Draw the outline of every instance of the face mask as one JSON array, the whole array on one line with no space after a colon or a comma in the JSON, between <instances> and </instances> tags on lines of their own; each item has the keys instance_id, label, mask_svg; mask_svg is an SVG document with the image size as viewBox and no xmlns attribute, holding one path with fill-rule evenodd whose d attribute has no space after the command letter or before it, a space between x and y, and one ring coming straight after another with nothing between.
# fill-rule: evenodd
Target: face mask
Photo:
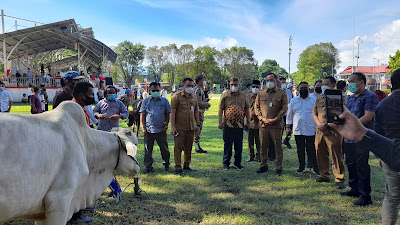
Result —
<instances>
[{"instance_id":1,"label":"face mask","mask_svg":"<svg viewBox=\"0 0 400 225\"><path fill-rule=\"evenodd\" d=\"M304 99L308 97L309 93L308 94L308 90L302 89L300 91L300 97Z\"/></svg>"},{"instance_id":2,"label":"face mask","mask_svg":"<svg viewBox=\"0 0 400 225\"><path fill-rule=\"evenodd\" d=\"M3 92L5 89L5 87L0 87L0 92Z\"/></svg>"},{"instance_id":3,"label":"face mask","mask_svg":"<svg viewBox=\"0 0 400 225\"><path fill-rule=\"evenodd\" d=\"M329 87L325 85L321 87L322 93L321 91L322 94L325 93L326 90L330 88Z\"/></svg>"},{"instance_id":4,"label":"face mask","mask_svg":"<svg viewBox=\"0 0 400 225\"><path fill-rule=\"evenodd\" d=\"M356 88L356 83L349 83L348 86L348 90L353 93L356 93L358 90L357 86Z\"/></svg>"},{"instance_id":5,"label":"face mask","mask_svg":"<svg viewBox=\"0 0 400 225\"><path fill-rule=\"evenodd\" d=\"M252 92L253 94L257 94L259 92L259 88L252 88Z\"/></svg>"},{"instance_id":6,"label":"face mask","mask_svg":"<svg viewBox=\"0 0 400 225\"><path fill-rule=\"evenodd\" d=\"M284 89L282 90L286 89L287 85L286 83L282 83L281 85L281 89Z\"/></svg>"},{"instance_id":7,"label":"face mask","mask_svg":"<svg viewBox=\"0 0 400 225\"><path fill-rule=\"evenodd\" d=\"M315 87L315 92L319 94L322 93L322 88L320 87Z\"/></svg>"},{"instance_id":8,"label":"face mask","mask_svg":"<svg viewBox=\"0 0 400 225\"><path fill-rule=\"evenodd\" d=\"M376 88L376 85L368 85L368 90L372 92L375 92Z\"/></svg>"},{"instance_id":9,"label":"face mask","mask_svg":"<svg viewBox=\"0 0 400 225\"><path fill-rule=\"evenodd\" d=\"M155 91L151 92L151 96L154 98L156 98L160 97L160 92L153 92Z\"/></svg>"},{"instance_id":10,"label":"face mask","mask_svg":"<svg viewBox=\"0 0 400 225\"><path fill-rule=\"evenodd\" d=\"M207 82L205 81L203 81L203 86L206 86Z\"/></svg>"},{"instance_id":11,"label":"face mask","mask_svg":"<svg viewBox=\"0 0 400 225\"><path fill-rule=\"evenodd\" d=\"M275 87L275 83L274 83L270 81L268 83L267 81L266 87L269 89L271 89Z\"/></svg>"},{"instance_id":12,"label":"face mask","mask_svg":"<svg viewBox=\"0 0 400 225\"><path fill-rule=\"evenodd\" d=\"M84 100L84 104L87 105L91 105L95 103L94 97L88 96L85 95L86 99Z\"/></svg>"},{"instance_id":13,"label":"face mask","mask_svg":"<svg viewBox=\"0 0 400 225\"><path fill-rule=\"evenodd\" d=\"M193 87L187 87L186 89L185 87L185 92L189 94L192 94L194 91Z\"/></svg>"},{"instance_id":14,"label":"face mask","mask_svg":"<svg viewBox=\"0 0 400 225\"><path fill-rule=\"evenodd\" d=\"M230 89L232 92L238 92L239 91L239 87L233 86L231 86Z\"/></svg>"},{"instance_id":15,"label":"face mask","mask_svg":"<svg viewBox=\"0 0 400 225\"><path fill-rule=\"evenodd\" d=\"M115 100L116 98L116 94L108 94L107 99L108 100Z\"/></svg>"}]
</instances>

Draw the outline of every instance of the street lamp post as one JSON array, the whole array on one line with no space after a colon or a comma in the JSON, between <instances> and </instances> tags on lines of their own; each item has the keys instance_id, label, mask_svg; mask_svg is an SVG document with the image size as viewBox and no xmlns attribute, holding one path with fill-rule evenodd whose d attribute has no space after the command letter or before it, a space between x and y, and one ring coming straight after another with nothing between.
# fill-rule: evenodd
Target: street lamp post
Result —
<instances>
[{"instance_id":1,"label":"street lamp post","mask_svg":"<svg viewBox=\"0 0 400 225\"><path fill-rule=\"evenodd\" d=\"M289 41L289 65L288 78L289 82L291 82L290 75L290 64L291 60L292 46L292 40L293 40L292 36L290 36Z\"/></svg>"},{"instance_id":2,"label":"street lamp post","mask_svg":"<svg viewBox=\"0 0 400 225\"><path fill-rule=\"evenodd\" d=\"M356 42L358 46L358 53L356 57L357 59L357 63L356 72L359 72L359 64L358 66L360 56L359 55L360 53L359 52L360 44L363 42L361 38L358 38L356 41Z\"/></svg>"}]
</instances>

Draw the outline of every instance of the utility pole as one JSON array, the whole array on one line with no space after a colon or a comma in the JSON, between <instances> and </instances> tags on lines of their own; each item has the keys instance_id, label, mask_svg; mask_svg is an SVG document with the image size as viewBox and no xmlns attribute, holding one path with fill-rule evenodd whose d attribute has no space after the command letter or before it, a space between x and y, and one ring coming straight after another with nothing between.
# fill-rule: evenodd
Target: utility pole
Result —
<instances>
[{"instance_id":1,"label":"utility pole","mask_svg":"<svg viewBox=\"0 0 400 225\"><path fill-rule=\"evenodd\" d=\"M362 42L361 38L358 38L356 41L356 42L358 46L358 53L356 57L357 59L357 63L356 72L359 72L359 66L358 62L359 64L360 52L359 54L360 45L363 41Z\"/></svg>"},{"instance_id":2,"label":"utility pole","mask_svg":"<svg viewBox=\"0 0 400 225\"><path fill-rule=\"evenodd\" d=\"M5 30L4 15L4 11L2 8L1 12L2 24L2 29L4 37L3 40L3 55L4 71L4 76L7 76L7 61L6 44Z\"/></svg>"},{"instance_id":3,"label":"utility pole","mask_svg":"<svg viewBox=\"0 0 400 225\"><path fill-rule=\"evenodd\" d=\"M292 47L292 41L293 39L291 35L289 38L289 65L288 78L289 82L291 82L290 73L290 65L291 61Z\"/></svg>"}]
</instances>

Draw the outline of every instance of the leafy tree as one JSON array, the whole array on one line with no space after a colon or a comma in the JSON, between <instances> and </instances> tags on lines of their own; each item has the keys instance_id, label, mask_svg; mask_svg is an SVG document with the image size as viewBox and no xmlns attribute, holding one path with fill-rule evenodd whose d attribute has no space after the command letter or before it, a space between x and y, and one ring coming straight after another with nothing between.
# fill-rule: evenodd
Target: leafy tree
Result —
<instances>
[{"instance_id":1,"label":"leafy tree","mask_svg":"<svg viewBox=\"0 0 400 225\"><path fill-rule=\"evenodd\" d=\"M333 74L336 74L336 69L340 62L338 54L338 51L332 43L320 43L308 47L300 54L299 59L297 63L298 72L291 75L295 80L300 81L314 82L316 80L321 79L327 76L332 74L332 68L333 70Z\"/></svg>"},{"instance_id":2,"label":"leafy tree","mask_svg":"<svg viewBox=\"0 0 400 225\"><path fill-rule=\"evenodd\" d=\"M263 78L265 78L268 73L274 73L278 76L282 76L287 78L288 74L286 70L284 68L280 67L276 60L268 59L266 59L258 69L257 73L258 73L260 79Z\"/></svg>"},{"instance_id":3,"label":"leafy tree","mask_svg":"<svg viewBox=\"0 0 400 225\"><path fill-rule=\"evenodd\" d=\"M0 75L4 75L4 63L0 62Z\"/></svg>"},{"instance_id":4,"label":"leafy tree","mask_svg":"<svg viewBox=\"0 0 400 225\"><path fill-rule=\"evenodd\" d=\"M156 81L160 81L161 79L162 72L167 60L163 53L163 51L156 46L152 46L154 47L149 47L146 51L146 58L149 63L147 69L149 77L149 78L153 78Z\"/></svg>"},{"instance_id":5,"label":"leafy tree","mask_svg":"<svg viewBox=\"0 0 400 225\"><path fill-rule=\"evenodd\" d=\"M193 71L194 76L201 74L207 75L206 76L207 80L209 84L224 84L224 83L228 78L225 73L224 75L218 66L217 59L216 61L216 57L218 54L220 52L213 47L205 46L201 46L203 47L198 47L194 52L194 59L192 65Z\"/></svg>"},{"instance_id":6,"label":"leafy tree","mask_svg":"<svg viewBox=\"0 0 400 225\"><path fill-rule=\"evenodd\" d=\"M135 44L129 41L124 41L119 43L115 49L116 54L117 52L117 57L116 61L114 65L117 71L117 76L121 76L121 79L129 86L132 84L135 78L139 73L140 67L145 57L145 46L139 43Z\"/></svg>"},{"instance_id":7,"label":"leafy tree","mask_svg":"<svg viewBox=\"0 0 400 225\"><path fill-rule=\"evenodd\" d=\"M166 58L166 63L163 68L164 71L167 72L167 79L171 86L172 87L174 88L176 83L176 77L177 69L179 62L179 55L180 53L178 48L176 44L169 44L171 45L161 47L161 50Z\"/></svg>"},{"instance_id":8,"label":"leafy tree","mask_svg":"<svg viewBox=\"0 0 400 225\"><path fill-rule=\"evenodd\" d=\"M400 50L397 50L394 56L390 56L389 54L389 62L390 70L389 72L390 74L396 70L400 68Z\"/></svg>"},{"instance_id":9,"label":"leafy tree","mask_svg":"<svg viewBox=\"0 0 400 225\"><path fill-rule=\"evenodd\" d=\"M177 61L179 66L177 68L177 72L180 76L180 78L183 78L189 76L190 64L192 61L194 57L194 49L192 45L188 44L183 44L185 45L181 45L177 52Z\"/></svg>"},{"instance_id":10,"label":"leafy tree","mask_svg":"<svg viewBox=\"0 0 400 225\"><path fill-rule=\"evenodd\" d=\"M230 49L224 49L221 51L222 55L220 60L224 62L224 68L232 75L230 76L236 77L240 79L251 79L256 77L254 68L258 65L254 57L253 51L244 47L237 47L235 46Z\"/></svg>"}]
</instances>

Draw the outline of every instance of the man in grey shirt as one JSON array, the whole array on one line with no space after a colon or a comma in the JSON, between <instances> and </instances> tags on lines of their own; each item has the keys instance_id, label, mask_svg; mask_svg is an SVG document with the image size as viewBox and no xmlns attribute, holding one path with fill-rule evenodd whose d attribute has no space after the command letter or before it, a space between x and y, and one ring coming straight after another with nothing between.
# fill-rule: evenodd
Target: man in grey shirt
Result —
<instances>
[{"instance_id":1,"label":"man in grey shirt","mask_svg":"<svg viewBox=\"0 0 400 225\"><path fill-rule=\"evenodd\" d=\"M113 85L108 85L105 89L104 93L105 97L104 99L98 102L93 111L96 119L100 119L99 124L97 128L98 130L109 131L115 127L119 127L119 119L126 119L129 113L124 104L120 101L116 99L116 89Z\"/></svg>"},{"instance_id":2,"label":"man in grey shirt","mask_svg":"<svg viewBox=\"0 0 400 225\"><path fill-rule=\"evenodd\" d=\"M144 144L145 150L144 163L146 167L145 173L149 173L153 172L153 160L152 156L154 141L156 141L159 146L165 169L167 172L169 168L170 153L168 148L167 137L166 131L167 131L169 122L170 106L169 101L165 98L160 96L161 90L159 82L152 82L149 87L151 96L143 100L140 110L141 116L140 116L142 127L142 131L144 135Z\"/></svg>"}]
</instances>

